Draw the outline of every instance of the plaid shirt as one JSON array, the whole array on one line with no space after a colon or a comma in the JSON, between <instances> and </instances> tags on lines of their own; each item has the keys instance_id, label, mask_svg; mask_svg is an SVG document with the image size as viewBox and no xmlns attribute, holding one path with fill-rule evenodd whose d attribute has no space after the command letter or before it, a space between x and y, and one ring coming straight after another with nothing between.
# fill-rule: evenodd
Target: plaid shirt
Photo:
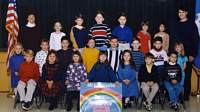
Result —
<instances>
[{"instance_id":1,"label":"plaid shirt","mask_svg":"<svg viewBox=\"0 0 200 112\"><path fill-rule=\"evenodd\" d=\"M69 82L67 86L67 90L70 91L79 91L80 89L80 82L82 82L86 80L87 78L87 74L85 66L82 64L70 64L68 67L66 77L65 79Z\"/></svg>"}]
</instances>

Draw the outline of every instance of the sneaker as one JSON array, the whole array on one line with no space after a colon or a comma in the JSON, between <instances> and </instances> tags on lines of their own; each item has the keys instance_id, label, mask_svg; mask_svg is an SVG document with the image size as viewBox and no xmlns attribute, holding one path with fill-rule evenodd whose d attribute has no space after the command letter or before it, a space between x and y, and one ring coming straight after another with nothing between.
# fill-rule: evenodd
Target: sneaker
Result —
<instances>
[{"instance_id":1,"label":"sneaker","mask_svg":"<svg viewBox=\"0 0 200 112\"><path fill-rule=\"evenodd\" d=\"M151 111L152 110L152 106L151 105L147 105L146 108L147 111Z\"/></svg>"},{"instance_id":2,"label":"sneaker","mask_svg":"<svg viewBox=\"0 0 200 112\"><path fill-rule=\"evenodd\" d=\"M26 111L31 109L31 102L25 102L23 106L22 107L25 111L26 109Z\"/></svg>"},{"instance_id":3,"label":"sneaker","mask_svg":"<svg viewBox=\"0 0 200 112\"><path fill-rule=\"evenodd\" d=\"M144 101L143 104L145 107L149 104L148 103L147 101Z\"/></svg>"},{"instance_id":4,"label":"sneaker","mask_svg":"<svg viewBox=\"0 0 200 112\"><path fill-rule=\"evenodd\" d=\"M66 111L69 112L73 109L69 107L67 107Z\"/></svg>"}]
</instances>

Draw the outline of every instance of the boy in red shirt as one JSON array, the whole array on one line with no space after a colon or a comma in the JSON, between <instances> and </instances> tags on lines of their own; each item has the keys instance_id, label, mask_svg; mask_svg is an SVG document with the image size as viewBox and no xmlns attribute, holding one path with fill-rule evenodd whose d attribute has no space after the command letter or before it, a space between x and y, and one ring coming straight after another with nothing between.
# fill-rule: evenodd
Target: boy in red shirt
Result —
<instances>
[{"instance_id":1,"label":"boy in red shirt","mask_svg":"<svg viewBox=\"0 0 200 112\"><path fill-rule=\"evenodd\" d=\"M28 110L30 109L32 97L36 87L36 82L38 81L40 73L39 72L39 66L33 61L34 53L32 50L28 50L26 51L25 52L25 62L24 62L20 65L19 72L19 81L17 86L17 90L19 94L20 98L20 102L22 103L22 107L24 110ZM25 93L25 89L26 87L26 91Z\"/></svg>"}]
</instances>

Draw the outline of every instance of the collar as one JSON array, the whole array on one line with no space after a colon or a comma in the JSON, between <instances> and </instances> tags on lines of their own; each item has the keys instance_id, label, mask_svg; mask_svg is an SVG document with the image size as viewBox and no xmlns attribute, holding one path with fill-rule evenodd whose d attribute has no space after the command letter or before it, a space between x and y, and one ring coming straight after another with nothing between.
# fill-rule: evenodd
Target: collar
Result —
<instances>
[{"instance_id":1,"label":"collar","mask_svg":"<svg viewBox=\"0 0 200 112\"><path fill-rule=\"evenodd\" d=\"M25 25L28 27L32 28L36 26L35 22L34 24L29 22Z\"/></svg>"},{"instance_id":2,"label":"collar","mask_svg":"<svg viewBox=\"0 0 200 112\"><path fill-rule=\"evenodd\" d=\"M169 62L169 65L176 65L176 63Z\"/></svg>"}]
</instances>

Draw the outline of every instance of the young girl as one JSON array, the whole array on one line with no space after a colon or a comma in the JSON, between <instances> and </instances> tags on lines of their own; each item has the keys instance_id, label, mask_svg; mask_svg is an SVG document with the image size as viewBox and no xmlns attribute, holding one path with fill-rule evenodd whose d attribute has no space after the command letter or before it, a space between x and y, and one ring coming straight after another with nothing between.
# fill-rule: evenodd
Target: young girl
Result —
<instances>
[{"instance_id":1,"label":"young girl","mask_svg":"<svg viewBox=\"0 0 200 112\"><path fill-rule=\"evenodd\" d=\"M126 99L130 99L132 97L136 97L140 94L139 93L136 77L136 73L135 66L132 55L131 51L127 50L125 50L122 54L122 58L121 63L118 70L119 80L121 83L122 81L122 94L123 98L122 100L124 108L126 108L128 103L127 101L129 101Z\"/></svg>"},{"instance_id":2,"label":"young girl","mask_svg":"<svg viewBox=\"0 0 200 112\"><path fill-rule=\"evenodd\" d=\"M86 29L83 25L84 20L83 19L82 15L81 14L75 17L75 21L76 25L71 28L70 37L71 40L73 44L73 48L76 49L85 47L87 43L88 39L88 33Z\"/></svg>"},{"instance_id":3,"label":"young girl","mask_svg":"<svg viewBox=\"0 0 200 112\"><path fill-rule=\"evenodd\" d=\"M101 11L99 11L96 13L96 17L95 18L96 24L91 27L89 31L89 37L94 39L96 44L95 45L96 48L100 50L106 50L107 48L107 46L109 42L109 40L111 36L111 30L108 26L107 24L103 24L104 18L104 13Z\"/></svg>"},{"instance_id":4,"label":"young girl","mask_svg":"<svg viewBox=\"0 0 200 112\"><path fill-rule=\"evenodd\" d=\"M148 21L144 21L146 22L142 22L141 26L142 28L142 30L138 32L137 36L139 39L141 43L140 49L145 55L151 48L151 36L148 31L149 27L148 23L149 25Z\"/></svg>"},{"instance_id":5,"label":"young girl","mask_svg":"<svg viewBox=\"0 0 200 112\"><path fill-rule=\"evenodd\" d=\"M99 56L99 60L92 68L92 69L88 75L88 80L86 81L93 82L116 82L117 80L116 76L112 68L108 62L107 59L107 52L105 51L100 51Z\"/></svg>"},{"instance_id":6,"label":"young girl","mask_svg":"<svg viewBox=\"0 0 200 112\"><path fill-rule=\"evenodd\" d=\"M98 49L94 48L95 47L95 43L94 39L89 39L87 45L88 46L84 48L82 54L83 58L83 62L86 68L87 73L89 73L95 63L98 61L99 51Z\"/></svg>"},{"instance_id":7,"label":"young girl","mask_svg":"<svg viewBox=\"0 0 200 112\"><path fill-rule=\"evenodd\" d=\"M61 75L59 74L60 66L57 62L56 52L54 51L49 51L48 55L47 56L47 60L45 64L43 65L42 72L41 84L43 96L44 94L49 100L50 105L49 106L49 110L52 110L57 107L57 102L59 95L60 97L61 91L60 93L61 89Z\"/></svg>"},{"instance_id":8,"label":"young girl","mask_svg":"<svg viewBox=\"0 0 200 112\"><path fill-rule=\"evenodd\" d=\"M185 74L186 62L187 64L188 59L185 55L184 47L182 43L176 43L175 46L175 48L174 48L177 53L178 53L178 57L177 62L180 66L182 70L182 76L181 85L184 86Z\"/></svg>"},{"instance_id":9,"label":"young girl","mask_svg":"<svg viewBox=\"0 0 200 112\"><path fill-rule=\"evenodd\" d=\"M61 39L64 35L65 37L65 33L61 32L62 26L60 22L58 21L54 23L54 28L55 32L52 32L50 36L50 40L49 44L50 46L50 50L52 50L52 49L57 51L57 50L61 49Z\"/></svg>"},{"instance_id":10,"label":"young girl","mask_svg":"<svg viewBox=\"0 0 200 112\"><path fill-rule=\"evenodd\" d=\"M72 102L73 98L76 98L77 100L77 111L79 111L79 104L80 88L80 82L84 82L85 81L87 76L86 69L82 62L83 62L82 59L80 52L76 51L75 51L72 56L72 62L69 66L67 70L67 73L65 79L65 83L67 87L67 95L66 99L67 103L67 111L71 111L73 105Z\"/></svg>"},{"instance_id":11,"label":"young girl","mask_svg":"<svg viewBox=\"0 0 200 112\"><path fill-rule=\"evenodd\" d=\"M154 35L154 38L158 36L161 37L162 37L163 41L163 49L166 51L168 51L169 47L169 35L165 32L166 28L164 24L162 22L159 26L159 32Z\"/></svg>"},{"instance_id":12,"label":"young girl","mask_svg":"<svg viewBox=\"0 0 200 112\"><path fill-rule=\"evenodd\" d=\"M22 64L24 62L23 49L22 45L19 43L17 43L14 47L14 48L12 52L12 56L10 57L9 64L9 69L11 73L11 87L14 92L14 95L18 94L17 93L17 86L19 79L18 75L20 64Z\"/></svg>"}]
</instances>

